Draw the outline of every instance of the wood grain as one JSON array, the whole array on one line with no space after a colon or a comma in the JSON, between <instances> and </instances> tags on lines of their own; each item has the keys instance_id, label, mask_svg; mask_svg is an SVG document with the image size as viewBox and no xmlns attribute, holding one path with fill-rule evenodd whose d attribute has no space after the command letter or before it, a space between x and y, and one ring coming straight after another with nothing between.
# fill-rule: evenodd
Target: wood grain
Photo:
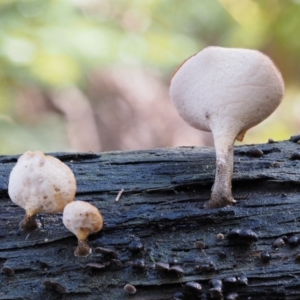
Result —
<instances>
[{"instance_id":1,"label":"wood grain","mask_svg":"<svg viewBox=\"0 0 300 300\"><path fill-rule=\"evenodd\" d=\"M9 173L16 162L18 156L1 156L0 162L0 267L9 266L16 273L10 277L0 273L0 299L156 299L183 299L211 299L209 293L209 280L213 278L239 277L246 276L249 281L249 286L224 284L223 294L225 299L230 292L237 292L242 299L299 299L300 265L295 259L300 247L285 245L279 248L271 247L277 237L300 235L299 221L300 217L300 160L291 159L292 154L300 152L300 145L291 141L275 143L254 145L265 154L259 158L252 157L249 151L253 146L243 146L235 147L234 157L233 194L238 203L233 207L206 210L202 207L209 198L215 170L215 154L212 148L187 147L142 151L99 153L52 153L74 170L78 186L76 199L87 201L98 207L104 216L105 224L103 231L90 237L88 242L92 248L105 247L118 252L118 259L113 259L94 252L88 259L75 257L76 238L63 227L61 215L40 215L44 227L28 235L17 230L25 212L11 202L7 193ZM227 234L233 229L252 229L260 239L250 246L228 241ZM183 285L191 280L202 284L203 292L201 296L191 295L182 298ZM176 272L155 270L155 263L173 261L184 270L184 276L179 276ZM44 287L44 281L58 282L66 289L64 293ZM137 252L129 251L131 241L138 241L144 245L144 249ZM146 269L140 270L132 266L134 259L145 259ZM138 289L135 295L126 294L123 288L128 282ZM261 261L260 255L264 250L271 254L271 260L268 264ZM204 266L214 262L216 270L206 271ZM96 269L86 265L92 263L103 264L104 268ZM226 259L218 258L219 251L226 252ZM197 248L196 240L204 243L204 249ZM115 201L117 194L124 189L119 201ZM225 236L224 241L217 238L218 232Z\"/></svg>"}]
</instances>

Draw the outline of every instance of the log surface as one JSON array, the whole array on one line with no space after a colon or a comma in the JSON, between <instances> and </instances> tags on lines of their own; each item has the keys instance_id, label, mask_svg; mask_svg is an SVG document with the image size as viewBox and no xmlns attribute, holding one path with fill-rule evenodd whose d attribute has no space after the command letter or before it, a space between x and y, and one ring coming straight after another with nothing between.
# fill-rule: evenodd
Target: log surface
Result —
<instances>
[{"instance_id":1,"label":"log surface","mask_svg":"<svg viewBox=\"0 0 300 300\"><path fill-rule=\"evenodd\" d=\"M278 237L300 235L300 161L290 157L300 150L300 145L291 141L277 142L254 146L263 151L264 155L258 158L251 156L251 146L235 147L234 157L233 194L238 203L234 206L217 209L204 209L203 205L209 198L215 171L215 151L211 148L184 147L143 151L100 153L56 153L52 154L68 165L75 174L78 186L76 199L87 201L98 207L104 216L105 226L100 233L90 236L89 241L91 248L102 247L112 249L118 253L118 258L113 259L94 252L87 258L75 257L73 253L77 244L76 238L62 225L62 215L41 215L44 226L29 235L17 231L25 212L10 201L7 191L9 174L19 156L1 156L0 162L0 267L11 267L14 271L13 277L0 273L0 299L144 299L211 299L209 293L209 280L213 278L239 277L246 276L249 282L248 286L224 284L224 300L230 292L237 292L242 299L299 299L300 273L300 263L295 259L300 247L286 244L281 247L271 247ZM249 229L255 232L259 239L251 245L240 245L239 241L228 243L227 234L233 229ZM191 295L182 298L183 285L191 280L201 284L203 289L202 296ZM175 272L155 270L155 263L174 261L184 272L183 277ZM44 281L57 282L63 286L64 291L51 290L44 285ZM144 249L133 253L128 247L133 240L144 244ZM135 259L145 259L146 270L135 269L132 265ZM128 282L137 288L136 295L129 295L122 289ZM260 256L263 251L270 253L272 260L268 263L262 263ZM102 264L106 268L98 269L90 267L89 263ZM216 266L215 270L208 271L204 267L211 262ZM121 189L125 189L118 202L114 200ZM219 251L226 252L226 258L219 258ZM218 232L225 236L224 241L217 238Z\"/></svg>"}]
</instances>

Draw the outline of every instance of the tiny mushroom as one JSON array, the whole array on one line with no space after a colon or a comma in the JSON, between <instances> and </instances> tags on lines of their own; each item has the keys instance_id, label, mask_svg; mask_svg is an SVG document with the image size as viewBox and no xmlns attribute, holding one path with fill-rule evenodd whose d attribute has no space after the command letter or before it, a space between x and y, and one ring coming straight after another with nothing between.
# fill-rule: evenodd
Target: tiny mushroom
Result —
<instances>
[{"instance_id":1,"label":"tiny mushroom","mask_svg":"<svg viewBox=\"0 0 300 300\"><path fill-rule=\"evenodd\" d=\"M63 211L64 207L74 199L76 191L76 180L73 173L69 167L58 159L51 156L47 156L41 151L34 152L28 151L19 157L17 163L12 170L9 177L8 192L11 199L14 203L26 210L25 218L20 224L22 229L29 232L38 228L35 216L39 213L59 213Z\"/></svg>"},{"instance_id":2,"label":"tiny mushroom","mask_svg":"<svg viewBox=\"0 0 300 300\"><path fill-rule=\"evenodd\" d=\"M161 262L157 262L156 264L155 262L155 266L156 270L161 271L169 271L170 267L168 263Z\"/></svg>"},{"instance_id":3,"label":"tiny mushroom","mask_svg":"<svg viewBox=\"0 0 300 300\"><path fill-rule=\"evenodd\" d=\"M285 245L285 239L281 237L277 238L274 242L272 246L273 248L277 248L281 247Z\"/></svg>"},{"instance_id":4,"label":"tiny mushroom","mask_svg":"<svg viewBox=\"0 0 300 300\"><path fill-rule=\"evenodd\" d=\"M272 257L271 256L269 252L265 251L263 251L260 256L262 262L265 263L269 263Z\"/></svg>"},{"instance_id":5,"label":"tiny mushroom","mask_svg":"<svg viewBox=\"0 0 300 300\"><path fill-rule=\"evenodd\" d=\"M112 258L117 259L118 257L118 253L115 251L114 250L102 247L97 247L93 250L95 250L95 253L100 253L104 256L110 258Z\"/></svg>"},{"instance_id":6,"label":"tiny mushroom","mask_svg":"<svg viewBox=\"0 0 300 300\"><path fill-rule=\"evenodd\" d=\"M132 295L136 293L137 291L134 285L128 284L127 283L124 287L124 291L129 294L133 294Z\"/></svg>"},{"instance_id":7,"label":"tiny mushroom","mask_svg":"<svg viewBox=\"0 0 300 300\"><path fill-rule=\"evenodd\" d=\"M87 238L90 234L95 233L101 230L103 226L103 220L102 216L96 207L84 201L77 200L68 204L65 208L63 214L63 222L66 228L70 231L75 234L78 239L78 245L74 253L76 257L77 256L88 256L90 253L90 248L87 243Z\"/></svg>"},{"instance_id":8,"label":"tiny mushroom","mask_svg":"<svg viewBox=\"0 0 300 300\"><path fill-rule=\"evenodd\" d=\"M169 271L175 273L179 276L184 276L184 270L179 266L173 265L175 266L171 266L169 269Z\"/></svg>"},{"instance_id":9,"label":"tiny mushroom","mask_svg":"<svg viewBox=\"0 0 300 300\"><path fill-rule=\"evenodd\" d=\"M219 279L214 278L210 280L209 283L209 284L213 287L209 289L210 294L211 298L223 299L223 285L221 280Z\"/></svg>"},{"instance_id":10,"label":"tiny mushroom","mask_svg":"<svg viewBox=\"0 0 300 300\"><path fill-rule=\"evenodd\" d=\"M203 294L202 293L202 288L201 284L197 283L198 282L188 281L190 282L186 282L183 288L184 288L184 294L187 295L192 295L190 296L197 295L195 296Z\"/></svg>"},{"instance_id":11,"label":"tiny mushroom","mask_svg":"<svg viewBox=\"0 0 300 300\"><path fill-rule=\"evenodd\" d=\"M3 266L2 269L1 268L3 274L5 274L5 275L10 277L14 275L15 274L14 269L8 266Z\"/></svg>"},{"instance_id":12,"label":"tiny mushroom","mask_svg":"<svg viewBox=\"0 0 300 300\"><path fill-rule=\"evenodd\" d=\"M207 209L231 205L236 202L233 198L231 188L231 182L233 170L233 146L235 140L242 141L247 130L258 124L268 117L280 104L284 94L284 83L281 75L271 60L265 55L255 50L215 47L207 47L184 62L172 78L170 89L170 95L181 117L190 125L200 130L212 132L216 151L216 174L211 196L209 201L206 205Z\"/></svg>"},{"instance_id":13,"label":"tiny mushroom","mask_svg":"<svg viewBox=\"0 0 300 300\"><path fill-rule=\"evenodd\" d=\"M250 229L235 229L237 228L233 229L228 233L227 238L229 241L230 242L234 242L238 244L243 244L250 245L254 242L258 242L258 238L257 234Z\"/></svg>"},{"instance_id":14,"label":"tiny mushroom","mask_svg":"<svg viewBox=\"0 0 300 300\"><path fill-rule=\"evenodd\" d=\"M290 245L288 246L294 247L298 246L300 242L300 241L299 237L296 236L292 236L288 238L287 243Z\"/></svg>"}]
</instances>

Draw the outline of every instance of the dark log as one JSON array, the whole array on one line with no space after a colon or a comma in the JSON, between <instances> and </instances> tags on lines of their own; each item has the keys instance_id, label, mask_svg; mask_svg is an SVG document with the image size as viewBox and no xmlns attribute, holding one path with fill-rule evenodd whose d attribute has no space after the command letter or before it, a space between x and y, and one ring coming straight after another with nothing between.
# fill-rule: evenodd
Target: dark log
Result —
<instances>
[{"instance_id":1,"label":"dark log","mask_svg":"<svg viewBox=\"0 0 300 300\"><path fill-rule=\"evenodd\" d=\"M62 215L40 215L44 227L28 235L17 230L25 212L10 201L7 191L9 173L17 160L17 156L0 156L0 267L4 269L0 275L0 299L148 299L182 299L182 292L188 293L184 299L210 299L211 279L222 279L224 299L230 294L238 293L241 299L299 299L300 273L299 253L300 249L292 236L300 236L300 161L295 158L300 146L292 141L256 145L263 153L263 157L254 157L248 150L254 146L240 146L235 148L235 164L233 178L233 194L238 203L234 206L217 209L203 209L203 205L209 198L215 171L215 154L213 149L192 147L143 151L102 153L98 154L57 153L53 154L72 168L77 179L78 187L76 198L90 202L100 209L105 219L105 229L89 238L90 248L102 247L114 250L119 256L104 255L98 250L86 258L74 257L74 251L78 240L62 225ZM228 233L237 229L255 232L259 241L246 239L246 243L242 243L242 238L227 239ZM133 295L127 294L123 288L127 283L135 286L137 292ZM135 251L129 245L135 240L144 245ZM285 244L272 247L276 239L282 237ZM271 256L270 261L260 258L264 251ZM114 200L121 189L125 189L118 202ZM186 282L201 283L202 289L196 284L190 284L184 289ZM154 266L162 262L167 264L163 269Z\"/></svg>"}]
</instances>

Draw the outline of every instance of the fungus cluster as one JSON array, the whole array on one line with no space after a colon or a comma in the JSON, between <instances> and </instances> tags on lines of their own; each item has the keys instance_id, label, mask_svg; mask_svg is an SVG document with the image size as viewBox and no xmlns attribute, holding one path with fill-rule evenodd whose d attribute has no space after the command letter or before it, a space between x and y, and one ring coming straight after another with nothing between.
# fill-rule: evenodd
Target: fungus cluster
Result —
<instances>
[{"instance_id":1,"label":"fungus cluster","mask_svg":"<svg viewBox=\"0 0 300 300\"><path fill-rule=\"evenodd\" d=\"M47 156L40 151L32 152L28 151L19 157L17 163L11 171L9 179L8 192L11 199L14 203L23 208L26 212L25 218L22 220L20 225L23 230L30 232L38 228L36 220L36 215L40 213L47 213L51 214L63 212L63 222L67 229L76 235L78 239L78 246L75 252L76 256L86 256L91 252L86 240L89 235L102 229L103 224L103 220L102 216L96 207L83 201L73 201L76 193L76 179L71 169L57 158L51 156Z\"/></svg>"},{"instance_id":2,"label":"fungus cluster","mask_svg":"<svg viewBox=\"0 0 300 300\"><path fill-rule=\"evenodd\" d=\"M206 205L207 208L221 207L235 203L231 190L231 182L233 170L233 146L235 140L242 141L247 130L258 124L268 117L278 106L283 98L284 90L284 83L280 73L270 59L265 55L255 50L214 47L207 47L184 62L172 78L170 89L170 95L181 117L190 125L200 130L212 132L216 151L216 174L211 196L209 201Z\"/></svg>"},{"instance_id":3,"label":"fungus cluster","mask_svg":"<svg viewBox=\"0 0 300 300\"><path fill-rule=\"evenodd\" d=\"M20 224L22 229L29 232L37 229L36 215L40 213L59 213L63 211L66 205L74 200L76 189L76 181L73 173L69 167L56 158L51 156L47 156L40 151L33 152L29 151L19 157L17 163L11 171L9 179L8 192L11 199L14 203L23 208L26 212L25 218Z\"/></svg>"}]
</instances>

